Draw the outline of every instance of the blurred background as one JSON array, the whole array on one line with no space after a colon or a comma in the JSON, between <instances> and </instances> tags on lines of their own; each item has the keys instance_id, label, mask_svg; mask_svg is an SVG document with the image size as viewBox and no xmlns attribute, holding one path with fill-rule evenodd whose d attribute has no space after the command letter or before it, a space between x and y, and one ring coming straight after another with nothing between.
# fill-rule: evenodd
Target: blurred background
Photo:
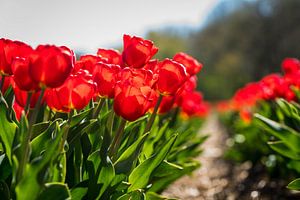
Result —
<instances>
[{"instance_id":1,"label":"blurred background","mask_svg":"<svg viewBox=\"0 0 300 200\"><path fill-rule=\"evenodd\" d=\"M171 0L130 0L122 1L112 0L108 1L98 0L81 1L77 0L54 0L50 1L32 0L27 1L7 0L0 0L0 37L21 40L34 46L40 43L53 43L59 45L66 45L74 49L78 55L85 53L96 53L97 47L110 48L122 48L122 35L126 33L143 37L153 40L160 49L157 58L173 57L176 52L183 51L188 53L195 57L204 64L203 71L199 74L198 89L202 91L206 99L213 101L230 98L236 89L251 81L258 81L263 75L273 72L280 71L280 63L284 57L300 57L300 0L187 0L183 1Z\"/></svg>"}]
</instances>

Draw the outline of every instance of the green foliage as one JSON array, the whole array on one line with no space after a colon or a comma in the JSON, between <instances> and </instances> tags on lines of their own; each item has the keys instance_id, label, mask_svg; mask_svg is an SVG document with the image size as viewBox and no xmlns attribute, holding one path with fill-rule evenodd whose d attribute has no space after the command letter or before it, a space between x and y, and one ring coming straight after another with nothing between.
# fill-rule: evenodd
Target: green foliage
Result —
<instances>
[{"instance_id":1,"label":"green foliage","mask_svg":"<svg viewBox=\"0 0 300 200\"><path fill-rule=\"evenodd\" d=\"M298 177L300 174L299 168L300 164L300 142L299 121L300 105L294 102L288 102L283 99L276 99L276 108L277 112L280 117L276 120L271 117L267 118L261 115L257 114L254 116L261 122L260 126L275 138L274 141L268 143L271 148L277 153L287 158L287 167L297 172ZM290 183L287 187L294 190L300 190L299 183L300 183L298 178Z\"/></svg>"},{"instance_id":2,"label":"green foliage","mask_svg":"<svg viewBox=\"0 0 300 200\"><path fill-rule=\"evenodd\" d=\"M194 119L182 121L171 115L160 116L156 118L155 122L150 132L143 133L149 116L144 117L134 122L126 123L123 133L120 138L119 148L111 156L110 151L113 139L122 120L112 112L112 103L107 100L98 117L93 117L96 108L88 107L83 111L68 115L48 112L50 118L46 121L39 120L33 124L26 119L35 111L30 111L29 116L23 115L20 122L16 121L11 108L3 97L0 107L0 136L1 140L0 165L0 194L3 199L108 199L168 199L157 194L178 178L190 173L201 165L192 158L202 153L199 147L207 137L198 134L198 130L202 123L200 119ZM25 154L26 144L29 149L29 155L22 168L22 160ZM29 128L32 128L32 135L27 141Z\"/></svg>"}]
</instances>

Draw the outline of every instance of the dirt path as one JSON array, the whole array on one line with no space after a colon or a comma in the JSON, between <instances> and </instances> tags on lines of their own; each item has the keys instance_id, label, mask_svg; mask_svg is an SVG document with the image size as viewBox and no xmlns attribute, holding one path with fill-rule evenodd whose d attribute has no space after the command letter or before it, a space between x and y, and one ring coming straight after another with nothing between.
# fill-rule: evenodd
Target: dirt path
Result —
<instances>
[{"instance_id":1,"label":"dirt path","mask_svg":"<svg viewBox=\"0 0 300 200\"><path fill-rule=\"evenodd\" d=\"M191 175L183 177L170 186L163 194L164 195L171 198L176 198L184 200L249 200L272 200L276 199L283 200L287 199L291 200L296 199L300 199L300 193L296 193L285 188L287 183L279 179L271 179L261 166L253 166L249 161L239 165L234 165L230 162L223 159L223 154L226 149L226 139L227 135L224 129L220 123L216 114L211 114L200 131L200 134L209 134L210 136L206 142L202 146L203 152L197 159L201 162L202 166Z\"/></svg>"},{"instance_id":2,"label":"dirt path","mask_svg":"<svg viewBox=\"0 0 300 200\"><path fill-rule=\"evenodd\" d=\"M203 199L207 200L214 199L224 199L225 195L229 199L235 199L234 192L230 195L226 194L226 188L228 188L229 181L227 177L229 173L231 166L225 161L222 158L225 146L226 134L224 134L224 129L221 127L216 114L211 114L200 131L202 133L211 135L206 142L202 146L204 152L198 158L202 165L199 169L194 172L192 176L186 176L180 179L168 188L163 194L169 197L173 197L185 200L199 200Z\"/></svg>"}]
</instances>

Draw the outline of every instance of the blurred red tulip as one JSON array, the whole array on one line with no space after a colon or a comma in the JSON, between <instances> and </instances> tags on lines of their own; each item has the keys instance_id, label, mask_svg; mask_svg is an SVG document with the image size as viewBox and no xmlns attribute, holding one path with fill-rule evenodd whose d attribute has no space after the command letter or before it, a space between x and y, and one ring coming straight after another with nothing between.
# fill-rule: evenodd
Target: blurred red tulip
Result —
<instances>
[{"instance_id":1,"label":"blurred red tulip","mask_svg":"<svg viewBox=\"0 0 300 200\"><path fill-rule=\"evenodd\" d=\"M179 53L178 53L174 56L173 60L182 64L186 67L186 70L189 75L192 76L198 73L202 69L203 65L196 60L196 59L189 55L182 52Z\"/></svg>"},{"instance_id":2,"label":"blurred red tulip","mask_svg":"<svg viewBox=\"0 0 300 200\"><path fill-rule=\"evenodd\" d=\"M94 82L98 83L97 84L97 91L101 97L112 98L114 97L114 92L116 83L118 80L118 74L121 69L119 65L111 64L107 64L99 62L94 67L94 69L92 73Z\"/></svg>"},{"instance_id":3,"label":"blurred red tulip","mask_svg":"<svg viewBox=\"0 0 300 200\"><path fill-rule=\"evenodd\" d=\"M200 108L202 101L203 103L203 98L201 93L199 92L197 92L193 91L195 92L186 93L183 97L183 99L181 107L183 112L189 116L195 115L198 111Z\"/></svg>"},{"instance_id":4,"label":"blurred red tulip","mask_svg":"<svg viewBox=\"0 0 300 200\"><path fill-rule=\"evenodd\" d=\"M146 40L142 38L134 36L132 37L128 35L124 35L123 37L124 47L123 51L122 56L123 63L129 67L136 68L141 68L157 53L158 49L158 48L154 46L153 42L149 40Z\"/></svg>"},{"instance_id":5,"label":"blurred red tulip","mask_svg":"<svg viewBox=\"0 0 300 200\"><path fill-rule=\"evenodd\" d=\"M108 59L106 63L110 64L121 65L122 59L120 52L116 50L112 49L105 49L99 48L97 52L97 55L101 57L102 58Z\"/></svg>"},{"instance_id":6,"label":"blurred red tulip","mask_svg":"<svg viewBox=\"0 0 300 200\"><path fill-rule=\"evenodd\" d=\"M295 73L300 70L300 61L298 59L294 58L285 58L282 63L281 65L282 67L283 72L286 74L290 74Z\"/></svg>"},{"instance_id":7,"label":"blurred red tulip","mask_svg":"<svg viewBox=\"0 0 300 200\"><path fill-rule=\"evenodd\" d=\"M60 87L46 90L45 96L47 105L52 109L56 111L63 112L68 112L73 109L81 110L87 105L94 95L96 85L93 83L91 75L87 72L89 71L81 70L76 74L70 75L68 79Z\"/></svg>"},{"instance_id":8,"label":"blurred red tulip","mask_svg":"<svg viewBox=\"0 0 300 200\"><path fill-rule=\"evenodd\" d=\"M176 104L180 106L182 103L183 99L182 99L185 94L188 93L189 93L195 90L197 85L197 78L194 74L194 76L192 76L183 84L179 90L176 95Z\"/></svg>"},{"instance_id":9,"label":"blurred red tulip","mask_svg":"<svg viewBox=\"0 0 300 200\"><path fill-rule=\"evenodd\" d=\"M30 57L30 64L29 71L31 78L43 88L55 88L61 86L70 74L74 66L75 58L73 51L63 46L59 47L52 45L39 45L34 52Z\"/></svg>"},{"instance_id":10,"label":"blurred red tulip","mask_svg":"<svg viewBox=\"0 0 300 200\"><path fill-rule=\"evenodd\" d=\"M160 65L159 73L158 78L157 84L157 88L160 94L165 95L174 95L187 79L187 74L184 66L181 64L170 59L165 59Z\"/></svg>"},{"instance_id":11,"label":"blurred red tulip","mask_svg":"<svg viewBox=\"0 0 300 200\"><path fill-rule=\"evenodd\" d=\"M32 52L32 48L28 45L22 42L18 41L12 41L8 39L1 38L0 41L0 75L12 75L13 71L12 73L11 65L14 59L14 58L19 57L25 58Z\"/></svg>"},{"instance_id":12,"label":"blurred red tulip","mask_svg":"<svg viewBox=\"0 0 300 200\"><path fill-rule=\"evenodd\" d=\"M175 96L164 96L162 99L162 100L159 107L158 112L159 114L163 114L168 112L173 108L175 101Z\"/></svg>"}]
</instances>

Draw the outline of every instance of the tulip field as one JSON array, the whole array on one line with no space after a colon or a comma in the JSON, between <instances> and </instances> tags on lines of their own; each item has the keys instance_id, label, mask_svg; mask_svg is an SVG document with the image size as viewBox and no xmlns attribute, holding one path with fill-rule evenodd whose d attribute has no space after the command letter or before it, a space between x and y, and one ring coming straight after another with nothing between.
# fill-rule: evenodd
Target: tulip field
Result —
<instances>
[{"instance_id":1,"label":"tulip field","mask_svg":"<svg viewBox=\"0 0 300 200\"><path fill-rule=\"evenodd\" d=\"M199 166L199 162L193 159L201 152L200 146L208 136L198 134L198 130L208 112L208 104L204 102L201 93L195 90L197 81L196 74L202 69L202 64L185 53L178 53L173 58L160 61L151 59L159 49L150 41L134 36L124 35L124 48L122 52L111 49L99 49L95 55L83 55L76 61L73 51L64 46L43 45L33 48L24 42L0 39L1 102L0 107L0 119L1 157L0 161L1 199L148 199L164 199L159 194L172 182L184 175L189 174Z\"/></svg>"},{"instance_id":2,"label":"tulip field","mask_svg":"<svg viewBox=\"0 0 300 200\"><path fill-rule=\"evenodd\" d=\"M181 52L176 53L173 58L155 59L155 55L159 50L152 41L135 36L123 35L123 51L99 48L94 54L88 54L75 58L74 52L69 47L44 44L33 47L23 42L1 38L0 44L0 199L18 199L22 200L41 199L54 199L149 200L174 199L161 193L177 180L186 175L190 175L201 166L199 159L206 150L203 145L211 135L200 130L210 115L218 115L219 120L228 133L224 158L236 165L249 161L255 166L260 165L264 168L268 176L283 180L289 190L295 192L300 189L300 61L295 58L285 58L282 63L282 73L267 75L258 82L250 83L238 90L230 100L215 103L209 103L205 101L201 92L197 90L197 77L204 65L188 54Z\"/></svg>"}]
</instances>

